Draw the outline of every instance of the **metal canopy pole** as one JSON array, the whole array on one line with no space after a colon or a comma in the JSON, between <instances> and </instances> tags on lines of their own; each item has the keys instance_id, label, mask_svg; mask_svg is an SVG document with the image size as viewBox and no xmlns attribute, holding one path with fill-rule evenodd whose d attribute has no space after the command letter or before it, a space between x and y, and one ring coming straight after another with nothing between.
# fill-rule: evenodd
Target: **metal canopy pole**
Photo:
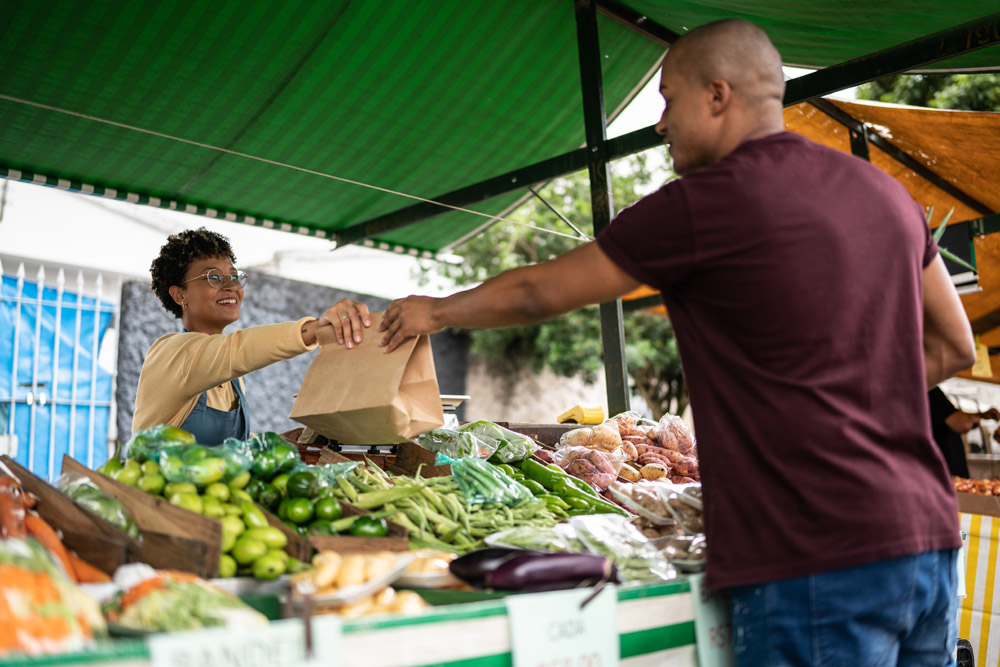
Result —
<instances>
[{"instance_id":1,"label":"metal canopy pole","mask_svg":"<svg viewBox=\"0 0 1000 667\"><path fill-rule=\"evenodd\" d=\"M610 170L606 142L606 123L600 53L595 6L593 0L574 0L575 8L583 105L594 230L595 236L611 223L612 203L610 187ZM628 382L625 361L622 303L621 299L600 305L601 325L606 376L606 385L609 414L617 414L629 410Z\"/></svg>"}]
</instances>

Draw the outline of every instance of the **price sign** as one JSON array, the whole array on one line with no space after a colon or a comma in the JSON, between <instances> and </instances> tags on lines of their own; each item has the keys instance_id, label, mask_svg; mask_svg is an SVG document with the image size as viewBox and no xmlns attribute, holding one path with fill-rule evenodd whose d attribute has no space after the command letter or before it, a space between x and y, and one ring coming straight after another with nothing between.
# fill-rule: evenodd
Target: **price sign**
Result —
<instances>
[{"instance_id":1,"label":"price sign","mask_svg":"<svg viewBox=\"0 0 1000 667\"><path fill-rule=\"evenodd\" d=\"M289 619L258 626L208 629L194 632L166 633L149 637L148 642L152 667L311 667L316 666L337 667L341 635L341 625L339 619L329 616L312 618L313 654L311 658L306 656L305 627L300 619Z\"/></svg>"},{"instance_id":2,"label":"price sign","mask_svg":"<svg viewBox=\"0 0 1000 667\"><path fill-rule=\"evenodd\" d=\"M585 589L526 595L513 595L505 598L507 609L514 667L611 667L619 664L619 641L617 627L617 593L614 586L609 585L581 609L580 605L593 593L593 589Z\"/></svg>"},{"instance_id":3,"label":"price sign","mask_svg":"<svg viewBox=\"0 0 1000 667\"><path fill-rule=\"evenodd\" d=\"M730 607L728 595L723 591L704 588L703 573L689 576L695 609L695 622L696 650L700 667L731 667L735 665Z\"/></svg>"}]
</instances>

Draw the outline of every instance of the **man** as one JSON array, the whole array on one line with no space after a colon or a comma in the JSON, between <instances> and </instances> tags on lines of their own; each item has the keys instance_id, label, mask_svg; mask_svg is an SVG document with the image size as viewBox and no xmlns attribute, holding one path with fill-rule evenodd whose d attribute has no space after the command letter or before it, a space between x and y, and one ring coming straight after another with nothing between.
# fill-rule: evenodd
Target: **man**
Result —
<instances>
[{"instance_id":1,"label":"man","mask_svg":"<svg viewBox=\"0 0 1000 667\"><path fill-rule=\"evenodd\" d=\"M983 412L971 413L958 410L939 387L934 387L928 394L931 427L933 438L941 451L951 475L966 478L970 477L964 443L961 436L979 426L980 420L1000 420L1000 410L993 408ZM994 439L999 434L999 430L994 432Z\"/></svg>"},{"instance_id":2,"label":"man","mask_svg":"<svg viewBox=\"0 0 1000 667\"><path fill-rule=\"evenodd\" d=\"M534 323L588 304L609 301L645 282L661 290L676 332L697 427L709 549L707 584L731 589L737 664L944 665L955 647L955 549L960 545L956 501L941 457L930 437L926 389L974 362L970 327L920 210L897 181L867 163L782 130L783 81L779 54L762 31L748 22L730 20L696 28L675 43L664 60L660 84L666 107L658 124L680 177L621 213L597 240L549 262L505 272L476 288L442 299L409 296L387 307L381 343L389 352L407 337L450 327L497 327Z\"/></svg>"}]
</instances>

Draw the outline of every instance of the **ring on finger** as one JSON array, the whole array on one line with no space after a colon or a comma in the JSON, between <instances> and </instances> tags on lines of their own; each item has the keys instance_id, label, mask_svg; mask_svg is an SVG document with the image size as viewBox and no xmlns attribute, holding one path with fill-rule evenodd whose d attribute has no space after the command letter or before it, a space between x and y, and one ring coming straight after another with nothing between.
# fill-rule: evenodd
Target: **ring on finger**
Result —
<instances>
[{"instance_id":1,"label":"ring on finger","mask_svg":"<svg viewBox=\"0 0 1000 667\"><path fill-rule=\"evenodd\" d=\"M340 321L341 320L349 319L349 316L345 315L341 315L340 317Z\"/></svg>"}]
</instances>

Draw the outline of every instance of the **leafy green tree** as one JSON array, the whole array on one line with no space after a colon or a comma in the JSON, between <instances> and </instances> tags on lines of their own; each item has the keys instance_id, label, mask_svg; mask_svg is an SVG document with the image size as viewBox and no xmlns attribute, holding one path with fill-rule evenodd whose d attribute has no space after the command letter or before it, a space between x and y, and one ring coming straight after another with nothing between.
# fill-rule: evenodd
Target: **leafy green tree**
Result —
<instances>
[{"instance_id":1,"label":"leafy green tree","mask_svg":"<svg viewBox=\"0 0 1000 667\"><path fill-rule=\"evenodd\" d=\"M944 109L979 111L1000 111L1000 74L920 74L916 75L897 75L883 78L860 86L857 95L861 99Z\"/></svg>"},{"instance_id":2,"label":"leafy green tree","mask_svg":"<svg viewBox=\"0 0 1000 667\"><path fill-rule=\"evenodd\" d=\"M498 365L529 366L537 372L547 367L557 375L568 377L579 376L592 383L603 364L603 349L598 308L589 306L538 325L471 331L471 352L489 363ZM461 287L476 285L505 270L552 259L580 245L573 229L536 198L531 198L508 217L522 225L501 221L465 242L457 251L465 260L460 263L424 263L422 270L425 278L432 272L451 280ZM625 317L626 359L634 390L642 397L656 419L667 411L681 412L688 400L672 327L666 318L633 312ZM588 174L583 172L552 181L538 193L581 231L593 236ZM619 210L633 203L662 183L666 175L650 166L648 156L640 154L613 164L612 191L614 206ZM565 236L557 235L543 230L553 230Z\"/></svg>"}]
</instances>

